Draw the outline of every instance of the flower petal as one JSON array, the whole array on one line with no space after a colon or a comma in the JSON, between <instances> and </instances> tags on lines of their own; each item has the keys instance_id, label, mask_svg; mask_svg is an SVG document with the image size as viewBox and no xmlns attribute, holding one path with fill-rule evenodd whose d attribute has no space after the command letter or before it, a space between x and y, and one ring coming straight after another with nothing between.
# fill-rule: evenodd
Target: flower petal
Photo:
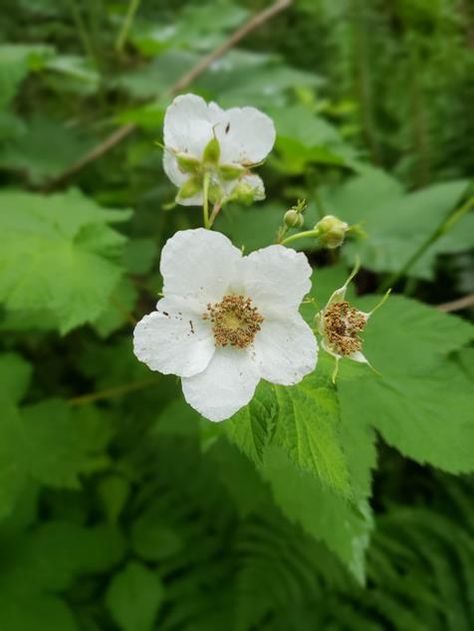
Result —
<instances>
[{"instance_id":1,"label":"flower petal","mask_svg":"<svg viewBox=\"0 0 474 631\"><path fill-rule=\"evenodd\" d=\"M217 422L229 418L252 399L257 385L260 379L259 373L246 351L229 348L218 348L215 353L208 367L201 373L192 377L182 379L183 394L187 402L207 419Z\"/></svg>"},{"instance_id":2,"label":"flower petal","mask_svg":"<svg viewBox=\"0 0 474 631\"><path fill-rule=\"evenodd\" d=\"M204 149L213 136L212 121L208 105L202 98L193 94L187 94L176 97L167 109L164 118L164 143L166 147L172 150L190 154L201 159Z\"/></svg>"},{"instance_id":3,"label":"flower petal","mask_svg":"<svg viewBox=\"0 0 474 631\"><path fill-rule=\"evenodd\" d=\"M221 149L221 163L236 163L250 165L258 163L264 160L273 147L276 136L275 126L271 118L257 109L252 107L233 108L214 115L216 124L214 128L216 136L220 143Z\"/></svg>"},{"instance_id":4,"label":"flower petal","mask_svg":"<svg viewBox=\"0 0 474 631\"><path fill-rule=\"evenodd\" d=\"M309 292L311 285L310 278L312 271L305 254L299 253L292 249L279 245L274 245L258 250L243 258L239 263L239 275L245 292L252 299L263 315L268 314L278 317L283 309L286 313L297 310L305 294Z\"/></svg>"},{"instance_id":5,"label":"flower petal","mask_svg":"<svg viewBox=\"0 0 474 631\"><path fill-rule=\"evenodd\" d=\"M273 383L284 385L293 385L301 381L303 377L314 370L316 366L318 351L317 341L311 329L299 314L290 319L280 319L268 320L263 323L262 329L255 338L252 357L256 364L262 378Z\"/></svg>"},{"instance_id":6,"label":"flower petal","mask_svg":"<svg viewBox=\"0 0 474 631\"><path fill-rule=\"evenodd\" d=\"M147 364L150 369L167 374L174 374L184 377L189 377L203 371L208 365L215 351L215 346L211 328L208 323L191 311L185 312L177 305L173 305L172 301L165 299L158 303L159 310L144 316L140 322L136 325L134 333L134 352L138 359Z\"/></svg>"},{"instance_id":7,"label":"flower petal","mask_svg":"<svg viewBox=\"0 0 474 631\"><path fill-rule=\"evenodd\" d=\"M236 264L241 258L241 251L232 245L231 241L222 234L201 228L191 230L178 231L166 243L163 248L161 257L160 270L164 280L163 293L167 295L185 296L199 304L204 308L210 302L220 301L228 289L234 278Z\"/></svg>"}]
</instances>

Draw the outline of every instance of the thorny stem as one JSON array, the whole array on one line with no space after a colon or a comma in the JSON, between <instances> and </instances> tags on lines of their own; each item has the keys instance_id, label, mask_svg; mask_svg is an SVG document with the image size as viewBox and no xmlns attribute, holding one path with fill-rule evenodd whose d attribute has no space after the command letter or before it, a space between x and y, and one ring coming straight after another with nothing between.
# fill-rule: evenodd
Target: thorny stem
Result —
<instances>
[{"instance_id":1,"label":"thorny stem","mask_svg":"<svg viewBox=\"0 0 474 631\"><path fill-rule=\"evenodd\" d=\"M118 35L115 45L115 49L120 53L122 52L128 37L129 32L131 27L136 13L139 7L141 0L130 0L125 18L121 29Z\"/></svg>"},{"instance_id":2,"label":"thorny stem","mask_svg":"<svg viewBox=\"0 0 474 631\"><path fill-rule=\"evenodd\" d=\"M379 291L384 291L390 287L393 287L402 277L406 276L411 269L432 245L441 237L448 232L474 205L474 197L471 197L438 226L434 232L425 240L405 264L400 271L396 272L383 282L379 288Z\"/></svg>"},{"instance_id":3,"label":"thorny stem","mask_svg":"<svg viewBox=\"0 0 474 631\"><path fill-rule=\"evenodd\" d=\"M77 406L89 404L97 401L115 397L135 391L143 389L153 384L156 384L156 377L154 377L130 383L82 395L69 399L68 403L73 406Z\"/></svg>"},{"instance_id":4,"label":"thorny stem","mask_svg":"<svg viewBox=\"0 0 474 631\"><path fill-rule=\"evenodd\" d=\"M210 229L211 226L209 218L209 201L208 199L209 195L210 173L206 172L204 176L203 187L203 224L206 229Z\"/></svg>"}]
</instances>

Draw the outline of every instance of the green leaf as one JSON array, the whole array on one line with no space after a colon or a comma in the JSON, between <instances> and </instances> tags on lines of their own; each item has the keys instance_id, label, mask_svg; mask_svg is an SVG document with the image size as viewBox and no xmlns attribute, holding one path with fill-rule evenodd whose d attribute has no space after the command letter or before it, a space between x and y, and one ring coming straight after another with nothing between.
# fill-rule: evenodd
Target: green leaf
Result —
<instances>
[{"instance_id":1,"label":"green leaf","mask_svg":"<svg viewBox=\"0 0 474 631\"><path fill-rule=\"evenodd\" d=\"M338 390L343 426L354 428L369 423L380 432L387 442L418 462L431 464L452 473L474 471L474 423L472 419L472 410L474 406L474 382L472 376L447 355L460 348L474 338L474 327L465 321L400 296L394 296L370 319L365 338L364 352L382 376L376 377L365 368L352 373L347 365L341 367ZM367 308L374 302L368 298L360 302Z\"/></svg>"},{"instance_id":2,"label":"green leaf","mask_svg":"<svg viewBox=\"0 0 474 631\"><path fill-rule=\"evenodd\" d=\"M17 403L23 398L27 391L31 379L32 369L31 365L19 355L11 353L0 354L0 392L9 398L13 403Z\"/></svg>"},{"instance_id":3,"label":"green leaf","mask_svg":"<svg viewBox=\"0 0 474 631\"><path fill-rule=\"evenodd\" d=\"M47 57L51 55L52 51L50 47L42 45L12 44L2 44L0 47L0 109L6 107L14 97L21 82L27 75L30 69L40 66Z\"/></svg>"},{"instance_id":4,"label":"green leaf","mask_svg":"<svg viewBox=\"0 0 474 631\"><path fill-rule=\"evenodd\" d=\"M399 184L381 171L369 170L368 172L352 180L332 194L326 193L325 200L331 212L349 223L361 223L368 236L366 240L348 243L344 249L344 255L352 265L358 253L364 266L376 272L397 272L420 246L449 215L460 201L466 190L468 182L464 180L435 184L416 192L403 195ZM428 280L433 278L433 270L437 254L456 250L461 244L454 246L448 236L442 238L420 258L410 271L410 275Z\"/></svg>"},{"instance_id":5,"label":"green leaf","mask_svg":"<svg viewBox=\"0 0 474 631\"><path fill-rule=\"evenodd\" d=\"M26 172L30 181L35 184L39 184L44 181L61 173L66 165L74 163L92 148L94 142L75 128L65 125L64 122L36 114L28 123L22 134L7 142L0 150L0 168L5 170Z\"/></svg>"},{"instance_id":6,"label":"green leaf","mask_svg":"<svg viewBox=\"0 0 474 631\"><path fill-rule=\"evenodd\" d=\"M103 467L107 462L101 453L103 445L99 439L102 426L97 417L98 413L92 408L88 409L82 408L75 410L64 401L58 399L44 401L38 404L26 407L22 410L23 444L19 446L25 453L30 471L34 478L43 483L55 487L79 488L79 474Z\"/></svg>"},{"instance_id":7,"label":"green leaf","mask_svg":"<svg viewBox=\"0 0 474 631\"><path fill-rule=\"evenodd\" d=\"M163 598L163 588L157 576L143 565L137 562L131 562L119 573L114 576L109 586L106 597L107 605L115 621L122 631L152 631L153 623Z\"/></svg>"},{"instance_id":8,"label":"green leaf","mask_svg":"<svg viewBox=\"0 0 474 631\"><path fill-rule=\"evenodd\" d=\"M17 408L9 397L0 390L0 407L1 411L0 418L0 520L9 515L14 507L17 499L27 479L27 464L26 455L21 446L22 442L22 434L21 419Z\"/></svg>"},{"instance_id":9,"label":"green leaf","mask_svg":"<svg viewBox=\"0 0 474 631\"><path fill-rule=\"evenodd\" d=\"M300 524L308 534L323 542L348 568L359 582L363 583L365 578L365 552L368 546L372 524L372 519L369 505L364 500L354 504L348 502L320 483L318 479L297 469L289 459L284 449L280 447L271 446L266 450L262 475L271 485L275 501L289 519Z\"/></svg>"},{"instance_id":10,"label":"green leaf","mask_svg":"<svg viewBox=\"0 0 474 631\"><path fill-rule=\"evenodd\" d=\"M54 316L62 334L79 325L95 320L104 308L122 273L120 258L125 239L107 225L109 222L128 219L129 211L106 211L76 191L45 197L36 194L6 191L0 194L0 201L3 211L0 215L0 298L8 309L36 312L49 310Z\"/></svg>"},{"instance_id":11,"label":"green leaf","mask_svg":"<svg viewBox=\"0 0 474 631\"><path fill-rule=\"evenodd\" d=\"M13 590L7 589L0 589L0 628L10 631L38 631L39 620L42 629L50 631L79 631L79 628L69 608L64 601L57 597L49 594L18 594Z\"/></svg>"},{"instance_id":12,"label":"green leaf","mask_svg":"<svg viewBox=\"0 0 474 631\"><path fill-rule=\"evenodd\" d=\"M159 561L173 556L182 549L183 543L181 539L170 527L160 523L159 516L151 511L143 515L132 524L132 546L136 554L143 559L147 561Z\"/></svg>"},{"instance_id":13,"label":"green leaf","mask_svg":"<svg viewBox=\"0 0 474 631\"><path fill-rule=\"evenodd\" d=\"M323 483L340 493L348 495L350 491L350 484L344 455L339 434L339 411L335 391L328 383L327 379L316 372L303 380L300 384L287 388L261 383L251 403L226 423L226 429L230 438L244 453L258 464L262 464L266 450L269 445L282 447L298 470L317 476Z\"/></svg>"}]
</instances>

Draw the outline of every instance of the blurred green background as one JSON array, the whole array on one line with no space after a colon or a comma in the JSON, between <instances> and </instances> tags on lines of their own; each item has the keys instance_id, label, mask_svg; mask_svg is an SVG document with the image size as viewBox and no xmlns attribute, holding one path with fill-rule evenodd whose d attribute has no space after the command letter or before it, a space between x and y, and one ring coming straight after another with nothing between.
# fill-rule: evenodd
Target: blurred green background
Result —
<instances>
[{"instance_id":1,"label":"blurred green background","mask_svg":"<svg viewBox=\"0 0 474 631\"><path fill-rule=\"evenodd\" d=\"M392 426L380 429L386 443L367 425L356 449L371 463L360 477L365 501L370 495L374 515L361 515L361 504L331 514L325 488L313 496L301 486L298 511L285 510L254 466L224 435L227 430L202 420L183 402L177 379L149 372L131 353L133 323L153 309L161 286L158 265L160 247L174 231L200 225L200 209L174 206L175 190L162 171L160 142L164 112L178 81L269 3L258 0L62 0L3 0L0 33L0 612L1 631L221 631L225 629L283 631L471 631L474 624L474 532L473 483L455 454L472 453L472 400L474 376L472 348L461 349L447 371L426 384L434 402L412 384L428 343L456 352L473 337L464 321L445 320L432 308L420 322L401 297L385 310L367 343L381 363L416 364L390 413L407 415L403 402L419 403L423 420L437 430L456 416L460 423L451 461L425 457L419 436L404 448ZM472 320L474 283L474 214L467 212L406 269L406 263L470 195L474 165L474 6L470 0L299 0L255 29L183 87L225 107L253 105L273 117L277 130L276 148L259 172L266 184L267 200L249 208L229 205L215 225L248 251L272 243L284 213L299 198L307 198L306 228L328 212L364 229L367 238L350 241L336 255L308 242L302 246L317 268L314 294L320 306L345 277L357 254L363 261L356 292L366 294L393 280L397 292ZM348 388L346 395L354 418L377 417L378 407ZM385 353L376 350L391 333L396 335ZM449 473L421 466L427 459ZM352 520L365 525L351 531ZM417 352L418 335L426 346Z\"/></svg>"}]
</instances>

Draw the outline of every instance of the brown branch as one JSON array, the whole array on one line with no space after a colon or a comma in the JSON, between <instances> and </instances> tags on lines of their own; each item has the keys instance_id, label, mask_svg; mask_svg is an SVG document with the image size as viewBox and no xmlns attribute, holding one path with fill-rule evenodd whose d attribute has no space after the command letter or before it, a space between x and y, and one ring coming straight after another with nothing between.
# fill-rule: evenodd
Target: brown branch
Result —
<instances>
[{"instance_id":1,"label":"brown branch","mask_svg":"<svg viewBox=\"0 0 474 631\"><path fill-rule=\"evenodd\" d=\"M204 57L188 72L183 75L164 95L171 96L186 88L214 62L220 58L250 33L287 8L292 4L294 0L277 0L274 4L253 16L212 52ZM134 123L129 123L115 131L106 139L68 168L60 175L46 183L42 190L51 191L61 187L71 177L88 165L101 157L112 149L133 133L138 126Z\"/></svg>"},{"instance_id":2,"label":"brown branch","mask_svg":"<svg viewBox=\"0 0 474 631\"><path fill-rule=\"evenodd\" d=\"M449 302L437 305L437 309L444 312L453 312L458 311L474 306L474 293L465 296L459 299Z\"/></svg>"}]
</instances>

